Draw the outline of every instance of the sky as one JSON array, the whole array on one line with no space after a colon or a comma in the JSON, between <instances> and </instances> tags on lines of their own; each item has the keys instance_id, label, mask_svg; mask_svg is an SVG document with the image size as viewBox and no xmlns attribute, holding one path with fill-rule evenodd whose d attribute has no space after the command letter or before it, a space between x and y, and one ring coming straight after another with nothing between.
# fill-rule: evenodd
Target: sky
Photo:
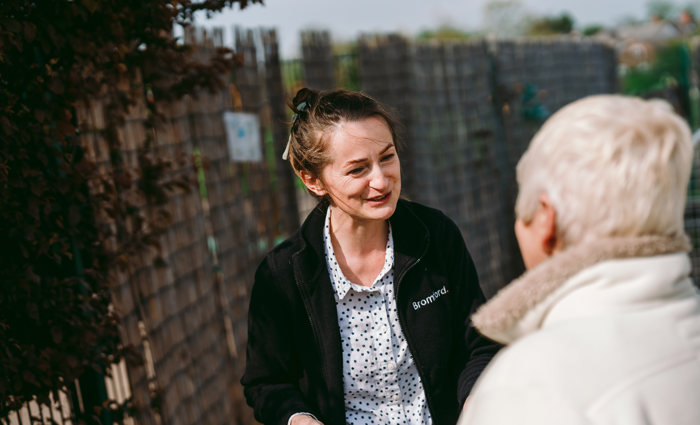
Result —
<instances>
[{"instance_id":1,"label":"sky","mask_svg":"<svg viewBox=\"0 0 700 425\"><path fill-rule=\"evenodd\" d=\"M217 14L207 20L203 16L196 22L199 26L224 28L226 43L231 44L233 26L248 28L276 28L280 43L282 57L289 58L298 56L301 30L312 28L329 30L334 41L352 40L362 33L381 33L398 32L408 35L414 35L424 29L434 29L446 24L467 31L476 31L484 27L484 6L491 0L264 0L264 5L253 4L242 10L237 7ZM649 0L519 0L523 9L536 16L557 16L566 11L574 19L576 27L583 28L593 23L611 27L626 18L642 19L647 17ZM678 7L689 5L700 6L700 0L665 0Z\"/></svg>"}]
</instances>

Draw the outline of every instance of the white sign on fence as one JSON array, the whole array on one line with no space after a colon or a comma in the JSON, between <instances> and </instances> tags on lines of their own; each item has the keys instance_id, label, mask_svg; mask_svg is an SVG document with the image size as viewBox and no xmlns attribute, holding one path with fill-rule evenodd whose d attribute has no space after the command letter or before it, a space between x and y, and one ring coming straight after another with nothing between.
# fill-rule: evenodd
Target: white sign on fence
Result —
<instances>
[{"instance_id":1,"label":"white sign on fence","mask_svg":"<svg viewBox=\"0 0 700 425\"><path fill-rule=\"evenodd\" d=\"M223 114L223 119L226 131L230 159L233 161L247 161L260 162L263 158L261 144L260 130L258 116L254 114L225 111Z\"/></svg>"}]
</instances>

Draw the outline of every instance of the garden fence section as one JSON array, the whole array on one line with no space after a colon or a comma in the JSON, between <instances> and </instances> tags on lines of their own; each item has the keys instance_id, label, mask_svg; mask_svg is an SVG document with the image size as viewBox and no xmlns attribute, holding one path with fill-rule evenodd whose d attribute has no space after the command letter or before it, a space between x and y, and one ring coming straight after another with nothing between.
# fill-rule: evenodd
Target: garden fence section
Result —
<instances>
[{"instance_id":1,"label":"garden fence section","mask_svg":"<svg viewBox=\"0 0 700 425\"><path fill-rule=\"evenodd\" d=\"M686 232L690 239L693 249L691 253L692 269L692 276L696 285L700 288L700 143L694 141L693 160L693 167L689 186L687 203L685 211L685 226ZM696 134L694 138L700 142L700 130L696 130Z\"/></svg>"},{"instance_id":2,"label":"garden fence section","mask_svg":"<svg viewBox=\"0 0 700 425\"><path fill-rule=\"evenodd\" d=\"M159 155L179 164L173 171L199 181L199 191L173 193L167 208L174 215L157 254L165 260L159 268L146 258L133 262L115 292L115 303L123 318L124 340L141 347L146 365L128 368L137 424L254 424L251 412L244 402L239 381L245 362L247 307L254 271L263 254L298 226L303 205L288 164L280 160L288 135L289 114L283 105L291 90L285 79L274 31L235 31L235 50L243 59L225 89L161 106L169 120L154 133ZM355 60L333 58L328 35L307 33L302 36L304 81L288 80L297 87L333 88L341 75L355 75L338 71L339 62L359 68L359 87L396 108L402 123L405 195L443 210L460 226L477 264L485 292L490 295L523 270L512 232L515 190L514 165L537 128L547 116L565 104L589 94L617 92L615 52L609 47L585 41L558 40L446 43L415 43L396 36L369 36L361 38ZM224 111L246 112L259 117L263 161L231 162L222 115ZM144 108L137 109L121 133L128 147L125 156L134 159L136 148L143 139ZM197 157L198 169L189 162L176 161L184 155ZM201 34L189 32L188 38L210 46ZM100 144L97 130L93 139Z\"/></svg>"},{"instance_id":3,"label":"garden fence section","mask_svg":"<svg viewBox=\"0 0 700 425\"><path fill-rule=\"evenodd\" d=\"M471 42L412 42L398 36L365 36L359 40L356 57L334 58L328 34L305 33L302 38L304 60L291 66L280 62L275 31L236 31L234 39L242 64L227 78L225 88L157 106L166 118L155 128L146 131L148 92L138 80L126 88L144 93L144 100L134 108L119 132L127 165L137 166L140 148L148 136L154 141L153 158L169 160L173 165L166 178L184 178L197 183L192 191L173 191L163 207L171 217L156 251L129 260L127 270L115 270L114 305L120 315L124 342L135 345L143 354L144 365L115 365L114 375L106 379L105 398L119 404L127 399L133 408L126 419L112 418L107 421L148 425L253 424L252 412L244 402L239 382L245 363L248 302L255 269L264 253L295 229L311 203L300 192L288 164L280 159L288 137L289 111L283 106L290 93L303 86L328 89L358 75L359 81L350 82L395 108L403 126L399 131L404 144L402 155L404 195L442 210L459 224L478 268L483 289L489 297L523 269L512 231L515 190L514 165L537 128L547 116L568 102L590 94L617 92L614 51L604 45L578 40ZM248 112L259 119L261 161L231 161L223 112ZM98 100L78 114L85 146L104 174L110 171L110 153L103 135L105 124L103 104ZM60 401L52 408L31 404L3 423L25 424L31 415L43 417L42 422L75 423L71 409L84 409L75 392L68 388L53 397ZM214 32L214 41L201 31L188 30L187 42L200 44L198 53L205 59L209 48L221 44L221 32ZM147 214L157 218L160 208L147 208L137 194L126 189L119 195L142 207ZM689 212L687 223L695 223L698 214ZM352 67L351 71L338 72L339 65Z\"/></svg>"},{"instance_id":4,"label":"garden fence section","mask_svg":"<svg viewBox=\"0 0 700 425\"><path fill-rule=\"evenodd\" d=\"M166 118L153 132L156 158L172 161L171 175L184 177L195 183L191 191L173 191L164 207L173 217L161 239L157 252L131 259L129 269L119 272L119 282L114 292L115 306L121 316L124 342L139 347L145 364L128 366L133 412L136 423L158 425L253 424L251 409L246 406L239 381L243 372L247 329L247 305L255 269L266 251L297 227L299 222L291 172L280 159L286 140L286 112L279 108L284 97L276 37L273 31L236 31L236 51L242 62L226 80L225 88L214 92L204 91L180 101L157 105ZM252 113L259 121L261 155L261 161L231 161L223 112ZM135 165L136 151L147 136L144 124L148 114L144 107L136 107L120 134L125 148L124 156ZM208 48L221 44L221 33L214 33L214 42L202 31L191 30L186 33L186 41L200 45L198 54L206 60ZM85 127L84 135L93 152L105 154L99 118ZM101 161L104 167L110 166L105 156ZM100 110L92 110L92 116L99 116Z\"/></svg>"},{"instance_id":5,"label":"garden fence section","mask_svg":"<svg viewBox=\"0 0 700 425\"><path fill-rule=\"evenodd\" d=\"M692 265L692 273L696 286L700 287L700 129L696 129L693 138L694 145L693 166L688 192L689 194L685 212L685 216L686 232L690 238L693 248L691 255ZM689 108L691 112L691 121L696 121L700 119L697 115L700 108L700 92L697 87L700 83L700 40L693 39L690 50L692 53L692 60L690 68L690 74L688 80L691 82L688 94L689 102Z\"/></svg>"},{"instance_id":6,"label":"garden fence section","mask_svg":"<svg viewBox=\"0 0 700 425\"><path fill-rule=\"evenodd\" d=\"M477 266L484 291L489 296L522 272L522 264L513 233L513 208L516 192L514 166L536 130L551 112L572 101L590 94L617 92L616 57L613 49L602 44L572 39L552 39L486 42L413 42L396 35L362 37L359 42L358 57L362 90L395 107L404 127L401 134L405 146L402 151L403 193L406 197L441 209L456 222L462 231ZM304 43L317 43L315 47L305 46L302 52L327 57L328 53L321 53L324 46L330 46L325 37L306 35ZM313 70L304 72L309 86L321 86L308 80L328 67L316 66ZM328 61L304 57L304 64L320 64Z\"/></svg>"}]
</instances>

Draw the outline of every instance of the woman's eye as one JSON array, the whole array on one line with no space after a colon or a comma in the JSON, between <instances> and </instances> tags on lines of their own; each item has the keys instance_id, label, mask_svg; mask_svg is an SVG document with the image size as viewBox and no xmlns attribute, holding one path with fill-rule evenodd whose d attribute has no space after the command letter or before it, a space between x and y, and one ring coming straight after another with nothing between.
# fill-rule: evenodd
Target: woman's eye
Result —
<instances>
[{"instance_id":1,"label":"woman's eye","mask_svg":"<svg viewBox=\"0 0 700 425\"><path fill-rule=\"evenodd\" d=\"M385 155L385 156L381 158L383 159L381 160L386 161L393 159L395 155L395 154L392 153L392 154Z\"/></svg>"},{"instance_id":2,"label":"woman's eye","mask_svg":"<svg viewBox=\"0 0 700 425\"><path fill-rule=\"evenodd\" d=\"M348 172L348 174L355 175L359 174L361 173L363 169L362 167L358 167L358 168L353 169Z\"/></svg>"}]
</instances>

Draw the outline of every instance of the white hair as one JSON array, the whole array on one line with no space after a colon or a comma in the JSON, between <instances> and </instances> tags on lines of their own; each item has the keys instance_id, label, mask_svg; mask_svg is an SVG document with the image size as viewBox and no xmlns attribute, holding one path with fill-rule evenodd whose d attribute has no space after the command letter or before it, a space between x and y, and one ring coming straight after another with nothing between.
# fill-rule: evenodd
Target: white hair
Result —
<instances>
[{"instance_id":1,"label":"white hair","mask_svg":"<svg viewBox=\"0 0 700 425\"><path fill-rule=\"evenodd\" d=\"M646 100L618 95L596 95L579 100L566 106L553 115L536 134L517 165L518 197L516 203L516 216L528 224L539 208L539 197L546 193L556 212L557 236L564 247L601 237L660 235L674 236L684 234L683 220L687 187L692 165L691 133L685 121L673 112L669 104L660 100Z\"/></svg>"}]
</instances>

